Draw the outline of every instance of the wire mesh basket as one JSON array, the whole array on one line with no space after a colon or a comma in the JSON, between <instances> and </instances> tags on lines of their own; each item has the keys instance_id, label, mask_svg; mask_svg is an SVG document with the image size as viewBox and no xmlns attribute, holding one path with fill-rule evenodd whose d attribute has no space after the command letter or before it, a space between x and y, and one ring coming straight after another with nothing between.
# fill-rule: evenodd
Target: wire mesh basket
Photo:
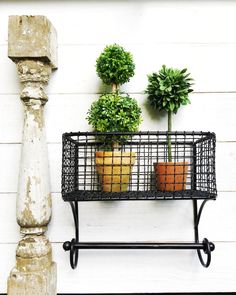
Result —
<instances>
[{"instance_id":1,"label":"wire mesh basket","mask_svg":"<svg viewBox=\"0 0 236 295\"><path fill-rule=\"evenodd\" d=\"M87 132L80 132L63 134L62 182L62 196L65 201L133 200L186 199L215 199L217 194L215 172L215 147L216 139L214 133L206 132L138 132L134 133L116 132L105 133ZM115 142L117 147L112 151L106 149ZM172 156L172 161L169 161L170 152Z\"/></svg>"}]
</instances>

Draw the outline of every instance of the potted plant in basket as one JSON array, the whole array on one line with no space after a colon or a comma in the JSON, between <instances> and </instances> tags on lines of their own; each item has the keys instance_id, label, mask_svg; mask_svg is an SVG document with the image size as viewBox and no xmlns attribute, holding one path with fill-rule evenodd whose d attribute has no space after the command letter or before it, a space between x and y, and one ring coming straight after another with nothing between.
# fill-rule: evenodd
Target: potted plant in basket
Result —
<instances>
[{"instance_id":1,"label":"potted plant in basket","mask_svg":"<svg viewBox=\"0 0 236 295\"><path fill-rule=\"evenodd\" d=\"M168 129L167 140L168 162L164 162L154 163L154 168L156 173L156 177L158 189L167 191L184 190L185 188L188 166L188 162L173 162L172 159L171 141L172 121L172 115L176 114L181 105L186 105L190 102L189 95L193 90L191 88L193 79L190 76L186 69L178 70L180 69L167 68L164 64L159 72L148 75L148 85L145 91L148 95L148 100L153 108L160 111L166 111L168 114Z\"/></svg>"},{"instance_id":2,"label":"potted plant in basket","mask_svg":"<svg viewBox=\"0 0 236 295\"><path fill-rule=\"evenodd\" d=\"M137 131L141 121L141 110L135 99L121 93L119 90L120 85L128 81L134 74L134 70L135 66L133 62L132 55L124 50L121 46L115 44L106 47L97 60L96 67L98 75L105 84L111 85L112 89L112 93L103 94L92 104L87 117L88 123L93 126L94 131L101 132L132 132ZM101 180L103 187L103 191L108 192L115 192L126 191L129 183L130 174L135 160L135 153L131 151L120 151L119 148L121 142L126 140L126 136L106 136L101 137L104 141L105 150L96 151L96 168Z\"/></svg>"}]
</instances>

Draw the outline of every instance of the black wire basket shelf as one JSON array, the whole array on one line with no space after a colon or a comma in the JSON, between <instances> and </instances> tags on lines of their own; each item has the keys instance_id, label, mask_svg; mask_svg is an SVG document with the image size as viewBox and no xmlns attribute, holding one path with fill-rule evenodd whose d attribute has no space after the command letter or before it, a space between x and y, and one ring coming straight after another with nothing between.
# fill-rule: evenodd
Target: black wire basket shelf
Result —
<instances>
[{"instance_id":1,"label":"black wire basket shelf","mask_svg":"<svg viewBox=\"0 0 236 295\"><path fill-rule=\"evenodd\" d=\"M150 132L122 133L116 132L106 133L84 132L63 134L62 183L62 196L64 200L70 203L74 219L75 229L75 237L70 241L63 242L63 249L70 252L70 264L73 269L77 267L79 251L85 249L175 249L182 250L191 249L196 250L200 261L204 267L209 267L211 260L211 253L216 246L205 237L200 243L198 227L203 209L207 201L215 199L217 194L215 172L215 150L216 138L214 133L206 132ZM125 200L193 200L194 242L165 242L160 242L81 242L79 236L79 208L78 203L82 201L121 201ZM205 260L202 256L202 252L207 256Z\"/></svg>"},{"instance_id":2,"label":"black wire basket shelf","mask_svg":"<svg viewBox=\"0 0 236 295\"><path fill-rule=\"evenodd\" d=\"M65 201L94 201L117 200L157 200L174 199L178 200L185 199L215 199L217 194L215 172L215 146L216 138L214 133L206 132L151 132L123 133L116 132L108 133L84 132L63 134L62 184L62 196ZM118 147L116 152L106 152L107 144L115 141L118 142ZM168 154L171 149L172 162L168 161Z\"/></svg>"}]
</instances>

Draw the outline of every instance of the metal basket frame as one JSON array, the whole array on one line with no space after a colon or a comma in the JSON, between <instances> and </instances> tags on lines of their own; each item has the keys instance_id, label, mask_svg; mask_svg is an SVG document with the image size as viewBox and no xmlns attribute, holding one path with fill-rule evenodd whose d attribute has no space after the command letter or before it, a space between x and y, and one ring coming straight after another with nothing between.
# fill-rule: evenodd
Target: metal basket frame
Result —
<instances>
[{"instance_id":1,"label":"metal basket frame","mask_svg":"<svg viewBox=\"0 0 236 295\"><path fill-rule=\"evenodd\" d=\"M208 200L215 200L217 195L215 169L215 153L216 137L214 133L208 132L121 132L100 133L94 132L63 133L62 168L62 196L64 200L69 202L71 206L75 225L75 237L70 241L64 242L63 247L65 251L70 251L70 265L74 270L77 266L80 249L177 249L181 250L190 249L196 250L200 261L204 267L209 267L211 260L211 253L215 248L214 243L210 242L205 238L200 243L198 228L203 209ZM174 243L124 242L80 242L79 235L79 208L78 203L82 201L131 201L134 200L192 200L193 204L194 236L194 241L186 243L182 242ZM104 191L102 186L105 181L98 176L95 157L96 152L105 149L109 141L114 138L119 141L120 155L120 161L130 165L126 163L127 154L123 153L129 151L131 156L135 153L135 159L129 179L126 191ZM166 180L165 175L162 183L156 181L157 177L154 172L154 163L168 163L168 140L170 138L173 161L174 180ZM180 166L179 162L183 162L187 169L182 173L186 180L177 180L177 167ZM202 256L202 251L207 256L205 261ZM122 188L122 183L118 181L118 187ZM103 168L108 165L104 159ZM171 184L172 188L168 189L167 184ZM110 164L112 172L114 162ZM164 173L158 172L162 177Z\"/></svg>"},{"instance_id":2,"label":"metal basket frame","mask_svg":"<svg viewBox=\"0 0 236 295\"><path fill-rule=\"evenodd\" d=\"M65 201L69 201L73 200L84 201L115 200L145 200L168 199L214 199L217 193L216 189L215 166L215 134L208 132L153 132L121 133L117 132L109 133L83 132L76 133L67 133L63 134L62 187L62 196ZM96 169L95 160L95 152L104 149L104 142L111 137L121 138L119 147L121 151L131 152L136 154L136 159L131 172L127 192L104 192ZM171 141L171 145L173 162L174 167L178 167L178 162L185 162L188 170L186 177L186 188L180 191L176 191L160 190L156 184L156 179L153 166L154 162L168 162L168 135Z\"/></svg>"}]
</instances>

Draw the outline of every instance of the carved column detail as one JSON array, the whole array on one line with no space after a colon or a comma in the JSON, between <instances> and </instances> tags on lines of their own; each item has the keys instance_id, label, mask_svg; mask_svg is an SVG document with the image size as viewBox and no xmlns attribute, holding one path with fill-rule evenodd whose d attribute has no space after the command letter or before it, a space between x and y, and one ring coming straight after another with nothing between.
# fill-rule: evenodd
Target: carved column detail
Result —
<instances>
[{"instance_id":1,"label":"carved column detail","mask_svg":"<svg viewBox=\"0 0 236 295\"><path fill-rule=\"evenodd\" d=\"M17 68L21 83L23 84L23 89L21 93L21 98L24 103L25 112L24 121L20 172L17 202L17 220L23 234L33 233L38 234L44 233L51 217L51 197L49 184L48 161L43 112L44 106L47 100L47 96L44 90L44 85L48 82L51 71L51 67L43 62L34 60L22 60L17 63Z\"/></svg>"},{"instance_id":2,"label":"carved column detail","mask_svg":"<svg viewBox=\"0 0 236 295\"><path fill-rule=\"evenodd\" d=\"M17 201L17 221L20 226L20 230L23 235L22 239L18 244L16 252L16 267L12 270L8 280L8 294L33 295L56 294L56 265L52 260L52 253L51 244L44 234L50 221L52 204L51 199L47 148L45 132L44 115L44 107L48 99L44 89L49 80L53 68L56 68L57 64L56 51L57 53L56 33L51 23L43 16L10 16L9 21L9 38L8 55L16 64L20 81L23 87L20 97L23 103L24 109L24 123L18 188Z\"/></svg>"}]
</instances>

